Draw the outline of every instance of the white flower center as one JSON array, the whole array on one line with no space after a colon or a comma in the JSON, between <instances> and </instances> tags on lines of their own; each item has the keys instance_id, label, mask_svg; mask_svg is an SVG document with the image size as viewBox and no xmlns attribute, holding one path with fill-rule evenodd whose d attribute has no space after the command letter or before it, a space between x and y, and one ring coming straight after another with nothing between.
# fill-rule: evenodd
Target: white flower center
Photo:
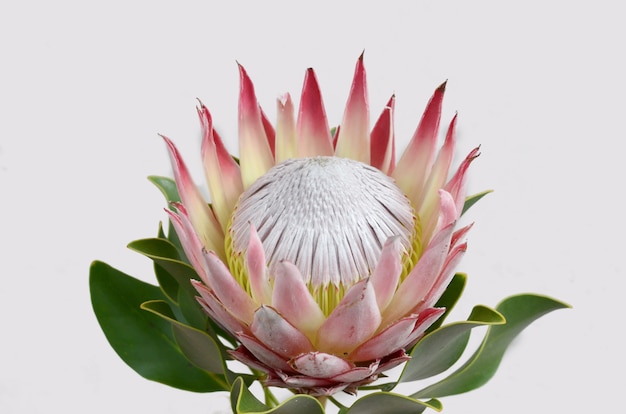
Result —
<instances>
[{"instance_id":1,"label":"white flower center","mask_svg":"<svg viewBox=\"0 0 626 414\"><path fill-rule=\"evenodd\" d=\"M416 219L409 201L389 177L375 168L363 163L348 159L335 157L316 157L291 159L275 166L250 186L241 196L235 209L230 229L233 253L238 254L245 251L249 238L250 223L255 226L263 245L271 274L275 265L284 260L291 262L299 268L306 282L315 289L331 285L348 287L371 274L377 263L384 243L391 236L399 236L407 251L411 248L411 241Z\"/></svg>"}]
</instances>

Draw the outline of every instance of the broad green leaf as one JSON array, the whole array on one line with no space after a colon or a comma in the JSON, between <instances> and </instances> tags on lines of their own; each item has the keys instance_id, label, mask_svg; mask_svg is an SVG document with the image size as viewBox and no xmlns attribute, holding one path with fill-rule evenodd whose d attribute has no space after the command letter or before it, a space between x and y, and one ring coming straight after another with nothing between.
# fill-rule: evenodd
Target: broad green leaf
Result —
<instances>
[{"instance_id":1,"label":"broad green leaf","mask_svg":"<svg viewBox=\"0 0 626 414\"><path fill-rule=\"evenodd\" d=\"M351 407L346 410L342 410L342 414L411 414L418 414L423 412L427 407L440 412L443 407L440 402L435 399L425 402L402 395L393 393L383 392L377 392L363 397L354 402Z\"/></svg>"},{"instance_id":2,"label":"broad green leaf","mask_svg":"<svg viewBox=\"0 0 626 414\"><path fill-rule=\"evenodd\" d=\"M464 203L461 214L462 215L477 202L486 195L494 191L492 190L486 190L484 191L467 197Z\"/></svg>"},{"instance_id":3,"label":"broad green leaf","mask_svg":"<svg viewBox=\"0 0 626 414\"><path fill-rule=\"evenodd\" d=\"M142 303L141 308L161 317L171 324L173 331L174 337L181 350L188 360L198 367L206 371L218 374L224 374L224 364L220 350L214 339L204 332L182 323L177 320L167 302L160 300L153 300Z\"/></svg>"},{"instance_id":4,"label":"broad green leaf","mask_svg":"<svg viewBox=\"0 0 626 414\"><path fill-rule=\"evenodd\" d=\"M192 292L195 291L190 283L190 279L199 279L198 275L192 267L180 260L177 249L172 243L167 240L158 238L148 238L134 241L128 244L128 248L142 254L151 259L165 270L178 282L179 286Z\"/></svg>"},{"instance_id":5,"label":"broad green leaf","mask_svg":"<svg viewBox=\"0 0 626 414\"><path fill-rule=\"evenodd\" d=\"M463 366L446 378L410 396L416 398L435 398L467 392L482 386L492 378L496 371L507 348L513 340L521 331L538 318L554 310L566 308L570 306L551 298L533 294L523 294L506 298L496 308L506 319L506 324L490 326L479 348Z\"/></svg>"},{"instance_id":6,"label":"broad green leaf","mask_svg":"<svg viewBox=\"0 0 626 414\"><path fill-rule=\"evenodd\" d=\"M435 307L446 308L445 313L431 326L430 326L426 332L431 332L433 331L443 324L445 319L456 304L462 293L466 284L467 276L463 273L456 273L443 294L435 305Z\"/></svg>"},{"instance_id":7,"label":"broad green leaf","mask_svg":"<svg viewBox=\"0 0 626 414\"><path fill-rule=\"evenodd\" d=\"M428 378L441 373L448 369L461 357L468 343L471 329L479 326L505 324L505 319L501 314L487 307L478 305L472 311L467 321L457 322L441 327L427 335L418 342L411 353L412 359L408 361L400 377L398 382L408 382Z\"/></svg>"},{"instance_id":8,"label":"broad green leaf","mask_svg":"<svg viewBox=\"0 0 626 414\"><path fill-rule=\"evenodd\" d=\"M119 356L133 369L145 378L185 390L200 392L208 392L228 389L216 375L208 373L195 367L184 357L173 336L170 324L160 317L140 309L141 303L152 300L166 300L159 288L125 274L102 262L94 261L90 268L90 292L93 309L99 323L109 343Z\"/></svg>"},{"instance_id":9,"label":"broad green leaf","mask_svg":"<svg viewBox=\"0 0 626 414\"><path fill-rule=\"evenodd\" d=\"M276 407L271 408L259 401L248 389L241 378L237 378L233 384L231 392L231 406L235 414L291 414L295 413L300 414L324 414L324 409L318 400L308 395L301 394L293 396Z\"/></svg>"}]
</instances>

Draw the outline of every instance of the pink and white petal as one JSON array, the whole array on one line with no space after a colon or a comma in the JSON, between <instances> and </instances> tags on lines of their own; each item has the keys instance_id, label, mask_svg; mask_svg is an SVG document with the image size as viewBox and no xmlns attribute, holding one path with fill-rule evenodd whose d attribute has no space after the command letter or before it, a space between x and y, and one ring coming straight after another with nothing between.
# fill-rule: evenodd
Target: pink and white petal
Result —
<instances>
[{"instance_id":1,"label":"pink and white petal","mask_svg":"<svg viewBox=\"0 0 626 414\"><path fill-rule=\"evenodd\" d=\"M451 194L442 189L437 190L438 198L437 209L427 212L428 211L419 212L420 217L422 220L422 240L430 240L433 234L437 234L441 229L452 223L458 218L459 214L456 208L456 203Z\"/></svg>"},{"instance_id":2,"label":"pink and white petal","mask_svg":"<svg viewBox=\"0 0 626 414\"><path fill-rule=\"evenodd\" d=\"M275 274L272 301L272 306L276 309L293 325L301 331L311 340L315 341L318 330L326 318L319 306L310 293L306 285L300 272L296 266L288 262L282 262L277 265Z\"/></svg>"},{"instance_id":3,"label":"pink and white petal","mask_svg":"<svg viewBox=\"0 0 626 414\"><path fill-rule=\"evenodd\" d=\"M259 110L261 114L262 125L266 135L269 148L271 153L274 158L275 152L276 147L275 140L276 133L272 124L267 116L259 105Z\"/></svg>"},{"instance_id":4,"label":"pink and white petal","mask_svg":"<svg viewBox=\"0 0 626 414\"><path fill-rule=\"evenodd\" d=\"M385 326L409 314L412 309L424 300L431 289L441 271L449 251L451 237L454 227L454 222L435 235L415 266L399 287L394 297L383 315L383 320L382 325Z\"/></svg>"},{"instance_id":5,"label":"pink and white petal","mask_svg":"<svg viewBox=\"0 0 626 414\"><path fill-rule=\"evenodd\" d=\"M393 173L399 187L409 198L415 204L423 189L428 172L431 168L435 151L441 114L442 104L446 83L446 81L436 89L428 104L416 130L411 140L400 159Z\"/></svg>"},{"instance_id":6,"label":"pink and white petal","mask_svg":"<svg viewBox=\"0 0 626 414\"><path fill-rule=\"evenodd\" d=\"M400 350L387 356L381 360L379 365L375 373L375 375L389 370L411 359L411 357L406 354L404 350Z\"/></svg>"},{"instance_id":7,"label":"pink and white petal","mask_svg":"<svg viewBox=\"0 0 626 414\"><path fill-rule=\"evenodd\" d=\"M243 185L240 167L238 163L233 158L226 148L218 132L213 128L213 136L222 173L223 187L230 204L235 205L239 197L243 191Z\"/></svg>"},{"instance_id":8,"label":"pink and white petal","mask_svg":"<svg viewBox=\"0 0 626 414\"><path fill-rule=\"evenodd\" d=\"M270 304L272 296L272 288L270 284L268 268L262 243L254 226L250 224L249 240L245 255L245 260L252 297L259 304Z\"/></svg>"},{"instance_id":9,"label":"pink and white petal","mask_svg":"<svg viewBox=\"0 0 626 414\"><path fill-rule=\"evenodd\" d=\"M214 214L200 193L193 181L187 167L174 144L169 138L162 136L167 146L171 161L177 188L182 201L188 211L188 215L195 231L205 247L223 257L224 253L223 242L224 235L220 226Z\"/></svg>"},{"instance_id":10,"label":"pink and white petal","mask_svg":"<svg viewBox=\"0 0 626 414\"><path fill-rule=\"evenodd\" d=\"M240 78L239 119L239 136L240 162L243 186L244 190L248 188L257 178L264 174L274 165L274 161L263 122L262 115L255 93L253 85L244 68L239 64Z\"/></svg>"},{"instance_id":11,"label":"pink and white petal","mask_svg":"<svg viewBox=\"0 0 626 414\"><path fill-rule=\"evenodd\" d=\"M205 252L205 261L207 268L208 287L213 291L221 303L235 315L239 319L248 324L252 322L254 313L257 307L253 300L237 282L226 266L216 255L211 252Z\"/></svg>"},{"instance_id":12,"label":"pink and white petal","mask_svg":"<svg viewBox=\"0 0 626 414\"><path fill-rule=\"evenodd\" d=\"M370 164L390 176L395 167L395 145L393 116L395 103L395 95L392 96L373 127L370 136Z\"/></svg>"},{"instance_id":13,"label":"pink and white petal","mask_svg":"<svg viewBox=\"0 0 626 414\"><path fill-rule=\"evenodd\" d=\"M379 361L373 361L369 366L365 367L356 367L344 373L338 375L331 378L332 381L348 383L350 383L362 381L372 376L378 367L379 365Z\"/></svg>"},{"instance_id":14,"label":"pink and white petal","mask_svg":"<svg viewBox=\"0 0 626 414\"><path fill-rule=\"evenodd\" d=\"M465 200L467 171L472 161L480 155L480 146L471 151L461 164L449 182L445 185L444 189L450 193L454 199L457 207L457 211L461 214Z\"/></svg>"},{"instance_id":15,"label":"pink and white petal","mask_svg":"<svg viewBox=\"0 0 626 414\"><path fill-rule=\"evenodd\" d=\"M461 240L463 240L469 231L473 226L474 223L470 223L470 224L454 232L451 239L451 249L457 246Z\"/></svg>"},{"instance_id":16,"label":"pink and white petal","mask_svg":"<svg viewBox=\"0 0 626 414\"><path fill-rule=\"evenodd\" d=\"M283 381L278 375L278 374L271 372L264 380L263 378L262 383L267 387L271 387L290 388L290 386Z\"/></svg>"},{"instance_id":17,"label":"pink and white petal","mask_svg":"<svg viewBox=\"0 0 626 414\"><path fill-rule=\"evenodd\" d=\"M363 62L363 55L362 53L357 62L353 80L340 131L335 149L335 156L353 159L368 164L370 163L369 120L369 115L366 74Z\"/></svg>"},{"instance_id":18,"label":"pink and white petal","mask_svg":"<svg viewBox=\"0 0 626 414\"><path fill-rule=\"evenodd\" d=\"M261 362L274 370L278 370L288 372L293 372L293 370L285 359L273 352L262 344L255 338L242 332L239 332L234 334L245 348Z\"/></svg>"},{"instance_id":19,"label":"pink and white petal","mask_svg":"<svg viewBox=\"0 0 626 414\"><path fill-rule=\"evenodd\" d=\"M281 315L272 308L264 305L257 309L250 329L257 339L265 346L275 353L286 358L291 358L297 355L313 351L313 346L306 336L291 324Z\"/></svg>"},{"instance_id":20,"label":"pink and white petal","mask_svg":"<svg viewBox=\"0 0 626 414\"><path fill-rule=\"evenodd\" d=\"M355 368L353 364L335 355L319 352L310 352L298 356L289 362L292 368L302 374L310 377L319 378L331 378Z\"/></svg>"},{"instance_id":21,"label":"pink and white petal","mask_svg":"<svg viewBox=\"0 0 626 414\"><path fill-rule=\"evenodd\" d=\"M309 377L298 375L292 376L287 374L281 373L282 379L273 375L269 375L263 382L265 386L272 386L292 389L301 394L306 394L317 397L322 396L330 396L342 391L354 394L355 396L356 393L345 390L352 384L342 383L337 383L324 379L311 378Z\"/></svg>"},{"instance_id":22,"label":"pink and white petal","mask_svg":"<svg viewBox=\"0 0 626 414\"><path fill-rule=\"evenodd\" d=\"M317 341L319 350L338 355L347 355L355 348L373 335L379 327L381 322L381 315L376 300L376 295L372 284L368 278L362 280L351 287L337 306L319 329Z\"/></svg>"},{"instance_id":23,"label":"pink and white petal","mask_svg":"<svg viewBox=\"0 0 626 414\"><path fill-rule=\"evenodd\" d=\"M313 396L330 396L342 391L356 396L356 392L352 392L348 390L351 384L345 383L338 383L340 384L333 383L333 385L327 386L322 386L314 387L309 390L302 390Z\"/></svg>"},{"instance_id":24,"label":"pink and white petal","mask_svg":"<svg viewBox=\"0 0 626 414\"><path fill-rule=\"evenodd\" d=\"M203 131L202 148L201 148L205 177L208 184L213 208L223 231L225 231L233 209L239 196L243 190L241 179L241 174L238 166L226 150L220 138L214 132L210 114L205 106L201 104L201 108L198 108L198 113L202 126Z\"/></svg>"},{"instance_id":25,"label":"pink and white petal","mask_svg":"<svg viewBox=\"0 0 626 414\"><path fill-rule=\"evenodd\" d=\"M288 159L297 157L297 146L296 123L293 103L288 93L277 100L277 115L276 138L276 144L275 159L277 164Z\"/></svg>"},{"instance_id":26,"label":"pink and white petal","mask_svg":"<svg viewBox=\"0 0 626 414\"><path fill-rule=\"evenodd\" d=\"M178 236L186 256L202 280L207 280L206 272L206 268L204 264L204 259L202 251L204 247L199 239L190 223L183 205L179 203L172 203L173 206L179 210L179 214L167 209L164 209L169 216L172 224Z\"/></svg>"},{"instance_id":27,"label":"pink and white petal","mask_svg":"<svg viewBox=\"0 0 626 414\"><path fill-rule=\"evenodd\" d=\"M433 306L445 291L453 276L456 267L467 250L467 243L463 243L455 247L454 247L448 256L441 272L437 280L426 297L423 307L426 308Z\"/></svg>"},{"instance_id":28,"label":"pink and white petal","mask_svg":"<svg viewBox=\"0 0 626 414\"><path fill-rule=\"evenodd\" d=\"M334 130L334 132L332 136L332 142L333 152L336 147L339 134L341 129L341 125L337 125Z\"/></svg>"},{"instance_id":29,"label":"pink and white petal","mask_svg":"<svg viewBox=\"0 0 626 414\"><path fill-rule=\"evenodd\" d=\"M418 212L420 218L421 230L421 236L423 243L428 243L435 234L444 226L454 220L458 217L456 209L455 201L449 193L442 189L437 190L438 200L434 208L430 207L422 206L423 210L424 211Z\"/></svg>"},{"instance_id":30,"label":"pink and white petal","mask_svg":"<svg viewBox=\"0 0 626 414\"><path fill-rule=\"evenodd\" d=\"M283 382L289 386L289 388L306 389L321 387L332 387L335 383L325 378L317 378L304 375L292 375L282 372L277 372Z\"/></svg>"},{"instance_id":31,"label":"pink and white petal","mask_svg":"<svg viewBox=\"0 0 626 414\"><path fill-rule=\"evenodd\" d=\"M424 211L429 211L432 215L432 210L436 208L438 195L437 191L444 187L454 155L455 141L455 128L457 115L454 115L447 132L444 144L440 150L429 174L427 182L424 189L415 205L416 210L420 211L420 215Z\"/></svg>"},{"instance_id":32,"label":"pink and white petal","mask_svg":"<svg viewBox=\"0 0 626 414\"><path fill-rule=\"evenodd\" d=\"M232 333L243 331L245 332L249 331L248 327L245 322L240 320L232 314L206 286L195 280L191 280L191 283L196 290L201 296L196 298L203 309L214 321L227 330Z\"/></svg>"},{"instance_id":33,"label":"pink and white petal","mask_svg":"<svg viewBox=\"0 0 626 414\"><path fill-rule=\"evenodd\" d=\"M231 201L234 200L236 202L243 189L240 167L230 154L224 144L220 136L216 130L212 127L212 135L222 176L224 190L226 191L227 199ZM201 103L201 107L198 111L202 113L201 119L205 118L210 119L210 115L207 108Z\"/></svg>"},{"instance_id":34,"label":"pink and white petal","mask_svg":"<svg viewBox=\"0 0 626 414\"><path fill-rule=\"evenodd\" d=\"M309 68L306 73L301 97L297 123L298 157L332 156L334 152L327 119L318 83L313 69Z\"/></svg>"},{"instance_id":35,"label":"pink and white petal","mask_svg":"<svg viewBox=\"0 0 626 414\"><path fill-rule=\"evenodd\" d=\"M409 336L407 342L402 348L408 349L412 348L419 339L423 336L427 329L441 317L445 312L445 308L428 308L420 312L418 322L417 322L413 332Z\"/></svg>"},{"instance_id":36,"label":"pink and white petal","mask_svg":"<svg viewBox=\"0 0 626 414\"><path fill-rule=\"evenodd\" d=\"M418 315L411 315L411 316L403 318L395 322L376 335L365 342L352 352L347 358L353 361L368 361L382 358L384 356L400 350L407 341L407 339L413 330L418 319Z\"/></svg>"},{"instance_id":37,"label":"pink and white petal","mask_svg":"<svg viewBox=\"0 0 626 414\"><path fill-rule=\"evenodd\" d=\"M396 290L402 269L402 253L403 247L399 237L395 236L390 238L386 241L375 269L371 277L371 281L375 291L378 307L382 313L390 302Z\"/></svg>"},{"instance_id":38,"label":"pink and white petal","mask_svg":"<svg viewBox=\"0 0 626 414\"><path fill-rule=\"evenodd\" d=\"M232 357L246 365L254 369L256 369L271 375L274 373L274 370L258 360L248 349L243 346L239 346L236 350L226 350Z\"/></svg>"}]
</instances>

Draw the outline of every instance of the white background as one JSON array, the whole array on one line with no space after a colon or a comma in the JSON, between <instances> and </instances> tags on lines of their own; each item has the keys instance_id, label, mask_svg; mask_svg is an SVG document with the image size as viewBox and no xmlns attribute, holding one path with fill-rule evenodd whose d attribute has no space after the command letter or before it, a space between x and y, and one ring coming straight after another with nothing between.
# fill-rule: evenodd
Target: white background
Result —
<instances>
[{"instance_id":1,"label":"white background","mask_svg":"<svg viewBox=\"0 0 626 414\"><path fill-rule=\"evenodd\" d=\"M471 168L470 191L496 190L468 213L476 223L469 237L469 251L459 269L469 273L469 285L453 317L463 319L474 304L496 305L506 295L523 292L544 293L572 304L574 309L554 311L527 329L512 346L494 379L476 392L443 399L445 413L609 413L621 410L624 365L621 311L624 284L623 235L625 72L623 11L618 1L430 1L382 2L312 1L82 2L4 1L0 7L0 319L0 413L87 412L218 413L227 410L227 394L194 394L145 380L125 365L108 344L92 312L88 287L89 262L96 258L152 283L150 261L124 248L129 241L154 235L158 221L165 219L161 194L145 179L149 175L171 175L165 147L157 132L173 138L201 183L196 96L207 105L231 152L237 152L236 126L238 82L237 61L244 65L255 83L259 100L272 119L276 96L288 90L297 101L306 67L316 68L331 125L340 122L357 56L364 50L373 116L377 116L391 93L396 93L398 150L407 143L434 88L448 78L444 115L446 120L459 111L459 160L478 143L483 153Z\"/></svg>"}]
</instances>

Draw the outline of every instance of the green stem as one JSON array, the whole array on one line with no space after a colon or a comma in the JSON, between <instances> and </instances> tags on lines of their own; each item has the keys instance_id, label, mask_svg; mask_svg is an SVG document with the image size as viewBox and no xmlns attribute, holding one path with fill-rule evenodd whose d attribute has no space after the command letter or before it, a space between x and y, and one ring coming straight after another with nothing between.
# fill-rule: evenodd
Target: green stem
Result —
<instances>
[{"instance_id":1,"label":"green stem","mask_svg":"<svg viewBox=\"0 0 626 414\"><path fill-rule=\"evenodd\" d=\"M326 397L336 406L341 410L343 410L347 408L347 407L338 402L336 399L331 396Z\"/></svg>"},{"instance_id":2,"label":"green stem","mask_svg":"<svg viewBox=\"0 0 626 414\"><path fill-rule=\"evenodd\" d=\"M275 407L279 405L279 402L268 387L263 386L263 390L265 399L265 404L269 406L270 407Z\"/></svg>"},{"instance_id":3,"label":"green stem","mask_svg":"<svg viewBox=\"0 0 626 414\"><path fill-rule=\"evenodd\" d=\"M323 408L325 408L327 400L330 397L324 396L320 396L316 397L318 401L319 401Z\"/></svg>"}]
</instances>

